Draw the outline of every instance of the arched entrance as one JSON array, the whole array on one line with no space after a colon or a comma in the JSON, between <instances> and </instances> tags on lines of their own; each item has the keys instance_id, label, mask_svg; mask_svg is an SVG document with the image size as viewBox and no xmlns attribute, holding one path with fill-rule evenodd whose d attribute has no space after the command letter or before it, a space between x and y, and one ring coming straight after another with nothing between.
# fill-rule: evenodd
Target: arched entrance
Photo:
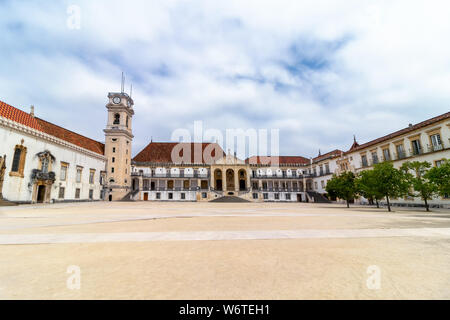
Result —
<instances>
[{"instance_id":1,"label":"arched entrance","mask_svg":"<svg viewBox=\"0 0 450 320\"><path fill-rule=\"evenodd\" d=\"M39 185L37 188L37 203L44 203L45 199L46 189L45 185Z\"/></svg>"},{"instance_id":2,"label":"arched entrance","mask_svg":"<svg viewBox=\"0 0 450 320\"><path fill-rule=\"evenodd\" d=\"M216 169L214 172L214 184L215 190L222 191L223 189L222 171L220 169Z\"/></svg>"},{"instance_id":3,"label":"arched entrance","mask_svg":"<svg viewBox=\"0 0 450 320\"><path fill-rule=\"evenodd\" d=\"M234 174L234 170L232 169L228 169L226 172L226 181L227 191L235 191L235 185Z\"/></svg>"},{"instance_id":4,"label":"arched entrance","mask_svg":"<svg viewBox=\"0 0 450 320\"><path fill-rule=\"evenodd\" d=\"M238 171L239 181L239 190L241 191L245 191L247 188L247 174L246 170L242 169Z\"/></svg>"}]
</instances>

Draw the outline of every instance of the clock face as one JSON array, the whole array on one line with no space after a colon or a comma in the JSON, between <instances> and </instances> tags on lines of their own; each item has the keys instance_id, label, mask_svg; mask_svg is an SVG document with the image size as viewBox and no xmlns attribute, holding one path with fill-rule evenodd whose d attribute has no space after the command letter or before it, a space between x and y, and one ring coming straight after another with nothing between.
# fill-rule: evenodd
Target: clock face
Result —
<instances>
[{"instance_id":1,"label":"clock face","mask_svg":"<svg viewBox=\"0 0 450 320\"><path fill-rule=\"evenodd\" d=\"M115 97L114 96L113 101L115 104L119 104L121 102L121 98L119 97Z\"/></svg>"}]
</instances>

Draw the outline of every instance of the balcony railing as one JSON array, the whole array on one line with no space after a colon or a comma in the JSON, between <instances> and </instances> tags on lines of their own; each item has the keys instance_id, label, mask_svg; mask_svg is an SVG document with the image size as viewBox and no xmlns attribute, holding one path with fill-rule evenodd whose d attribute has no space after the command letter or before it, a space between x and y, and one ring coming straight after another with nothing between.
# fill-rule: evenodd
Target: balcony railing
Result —
<instances>
[{"instance_id":1,"label":"balcony railing","mask_svg":"<svg viewBox=\"0 0 450 320\"><path fill-rule=\"evenodd\" d=\"M53 172L42 172L42 171L37 169L33 169L32 172L31 176L32 180L46 180L55 181L55 173Z\"/></svg>"},{"instance_id":2,"label":"balcony railing","mask_svg":"<svg viewBox=\"0 0 450 320\"><path fill-rule=\"evenodd\" d=\"M310 178L315 176L317 175L312 174L308 174L296 175L288 176L290 175L280 176L275 174L273 175L253 175L252 174L251 179L297 179Z\"/></svg>"},{"instance_id":3,"label":"balcony railing","mask_svg":"<svg viewBox=\"0 0 450 320\"><path fill-rule=\"evenodd\" d=\"M196 173L188 174L182 172L178 173L170 173L156 174L158 173L152 174L154 175L141 172L133 172L132 171L131 176L136 177L141 176L144 178L209 178L210 176L209 172L204 174L200 173Z\"/></svg>"},{"instance_id":4,"label":"balcony railing","mask_svg":"<svg viewBox=\"0 0 450 320\"><path fill-rule=\"evenodd\" d=\"M184 190L185 192L192 191L205 191L209 189L202 189L198 187L192 187L188 188L178 187L171 188L165 187L157 187L153 188L149 187L144 187L138 191L155 191L157 192L162 191L166 191L170 192L177 191L183 192Z\"/></svg>"}]
</instances>

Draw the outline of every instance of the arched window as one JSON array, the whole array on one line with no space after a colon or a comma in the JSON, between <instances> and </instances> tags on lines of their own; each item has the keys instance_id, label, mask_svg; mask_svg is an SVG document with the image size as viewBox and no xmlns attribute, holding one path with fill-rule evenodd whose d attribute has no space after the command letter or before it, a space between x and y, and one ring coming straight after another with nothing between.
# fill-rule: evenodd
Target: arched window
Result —
<instances>
[{"instance_id":1,"label":"arched window","mask_svg":"<svg viewBox=\"0 0 450 320\"><path fill-rule=\"evenodd\" d=\"M16 147L15 150L13 158L13 161L11 171L14 172L18 172L19 170L20 161L22 150L21 148Z\"/></svg>"},{"instance_id":2,"label":"arched window","mask_svg":"<svg viewBox=\"0 0 450 320\"><path fill-rule=\"evenodd\" d=\"M10 174L10 176L13 176L24 177L23 171L24 171L25 160L27 151L27 148L22 145L16 145L14 152Z\"/></svg>"},{"instance_id":3,"label":"arched window","mask_svg":"<svg viewBox=\"0 0 450 320\"><path fill-rule=\"evenodd\" d=\"M113 124L120 124L120 114L118 113L117 112L114 116L114 120Z\"/></svg>"},{"instance_id":4,"label":"arched window","mask_svg":"<svg viewBox=\"0 0 450 320\"><path fill-rule=\"evenodd\" d=\"M127 115L126 120L126 126L128 129L129 118Z\"/></svg>"}]
</instances>

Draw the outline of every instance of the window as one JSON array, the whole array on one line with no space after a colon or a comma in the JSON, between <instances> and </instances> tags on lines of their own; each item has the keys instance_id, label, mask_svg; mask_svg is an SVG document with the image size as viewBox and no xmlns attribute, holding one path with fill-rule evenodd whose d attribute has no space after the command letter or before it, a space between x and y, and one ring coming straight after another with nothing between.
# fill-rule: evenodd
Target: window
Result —
<instances>
[{"instance_id":1,"label":"window","mask_svg":"<svg viewBox=\"0 0 450 320\"><path fill-rule=\"evenodd\" d=\"M267 182L263 182L262 186L263 184L263 190L267 190Z\"/></svg>"},{"instance_id":2,"label":"window","mask_svg":"<svg viewBox=\"0 0 450 320\"><path fill-rule=\"evenodd\" d=\"M90 189L89 192L89 199L92 200L93 200L93 194L94 190L92 189Z\"/></svg>"},{"instance_id":3,"label":"window","mask_svg":"<svg viewBox=\"0 0 450 320\"><path fill-rule=\"evenodd\" d=\"M60 187L59 189L58 198L60 199L64 199L65 192L65 188L64 187Z\"/></svg>"},{"instance_id":4,"label":"window","mask_svg":"<svg viewBox=\"0 0 450 320\"><path fill-rule=\"evenodd\" d=\"M390 155L390 151L389 148L385 148L384 150L383 148L383 157L384 159L382 160L386 161L390 161L391 159Z\"/></svg>"},{"instance_id":5,"label":"window","mask_svg":"<svg viewBox=\"0 0 450 320\"><path fill-rule=\"evenodd\" d=\"M397 158L400 159L404 158L406 157L403 144L399 144L397 145L396 146Z\"/></svg>"},{"instance_id":6,"label":"window","mask_svg":"<svg viewBox=\"0 0 450 320\"><path fill-rule=\"evenodd\" d=\"M181 199L184 200L186 199L185 194L186 193L181 193Z\"/></svg>"},{"instance_id":7,"label":"window","mask_svg":"<svg viewBox=\"0 0 450 320\"><path fill-rule=\"evenodd\" d=\"M202 193L202 198L206 199L207 197L207 193L205 192Z\"/></svg>"},{"instance_id":8,"label":"window","mask_svg":"<svg viewBox=\"0 0 450 320\"><path fill-rule=\"evenodd\" d=\"M156 199L161 199L161 194L162 193L158 192L156 194Z\"/></svg>"},{"instance_id":9,"label":"window","mask_svg":"<svg viewBox=\"0 0 450 320\"><path fill-rule=\"evenodd\" d=\"M24 172L25 159L27 151L27 148L22 145L16 145L14 152L12 164L11 169L10 176L17 176L22 178L24 177L23 170ZM23 144L23 139L22 142Z\"/></svg>"},{"instance_id":10,"label":"window","mask_svg":"<svg viewBox=\"0 0 450 320\"><path fill-rule=\"evenodd\" d=\"M189 180L184 180L183 184L183 188L185 189L189 189L190 185L189 184Z\"/></svg>"},{"instance_id":11,"label":"window","mask_svg":"<svg viewBox=\"0 0 450 320\"><path fill-rule=\"evenodd\" d=\"M326 174L329 174L330 172L329 163L326 163L325 166L325 170Z\"/></svg>"},{"instance_id":12,"label":"window","mask_svg":"<svg viewBox=\"0 0 450 320\"><path fill-rule=\"evenodd\" d=\"M314 183L314 187L317 191L318 188L318 184L317 181L315 182Z\"/></svg>"},{"instance_id":13,"label":"window","mask_svg":"<svg viewBox=\"0 0 450 320\"><path fill-rule=\"evenodd\" d=\"M89 178L89 182L90 184L94 184L95 171L96 170L92 169L91 168Z\"/></svg>"},{"instance_id":14,"label":"window","mask_svg":"<svg viewBox=\"0 0 450 320\"><path fill-rule=\"evenodd\" d=\"M367 157L366 155L362 155L361 158L362 162L362 166L365 167L369 166L368 165Z\"/></svg>"},{"instance_id":15,"label":"window","mask_svg":"<svg viewBox=\"0 0 450 320\"><path fill-rule=\"evenodd\" d=\"M202 180L201 183L201 189L208 189L208 181L206 180Z\"/></svg>"},{"instance_id":16,"label":"window","mask_svg":"<svg viewBox=\"0 0 450 320\"><path fill-rule=\"evenodd\" d=\"M120 114L116 113L114 116L114 120L113 124L120 124Z\"/></svg>"},{"instance_id":17,"label":"window","mask_svg":"<svg viewBox=\"0 0 450 320\"><path fill-rule=\"evenodd\" d=\"M116 148L114 146L112 149L113 154L114 153L116 152Z\"/></svg>"},{"instance_id":18,"label":"window","mask_svg":"<svg viewBox=\"0 0 450 320\"><path fill-rule=\"evenodd\" d=\"M373 164L377 164L378 162L378 155L376 151L373 151L372 154L372 158Z\"/></svg>"},{"instance_id":19,"label":"window","mask_svg":"<svg viewBox=\"0 0 450 320\"><path fill-rule=\"evenodd\" d=\"M112 157L112 163L115 163L115 157Z\"/></svg>"},{"instance_id":20,"label":"window","mask_svg":"<svg viewBox=\"0 0 450 320\"><path fill-rule=\"evenodd\" d=\"M21 155L22 149L16 147L13 159L13 162L11 171L16 172L18 172L19 171L19 167Z\"/></svg>"},{"instance_id":21,"label":"window","mask_svg":"<svg viewBox=\"0 0 450 320\"><path fill-rule=\"evenodd\" d=\"M82 170L82 168L78 167L77 166L76 177L76 182L79 183L81 182Z\"/></svg>"},{"instance_id":22,"label":"window","mask_svg":"<svg viewBox=\"0 0 450 320\"><path fill-rule=\"evenodd\" d=\"M263 198L267 200L268 198L268 193L263 193Z\"/></svg>"},{"instance_id":23,"label":"window","mask_svg":"<svg viewBox=\"0 0 450 320\"><path fill-rule=\"evenodd\" d=\"M60 180L62 181L66 181L67 177L67 173L68 165L69 164L61 162L60 176Z\"/></svg>"},{"instance_id":24,"label":"window","mask_svg":"<svg viewBox=\"0 0 450 320\"><path fill-rule=\"evenodd\" d=\"M48 157L43 157L41 160L41 171L44 173L48 173L49 167L49 161Z\"/></svg>"},{"instance_id":25,"label":"window","mask_svg":"<svg viewBox=\"0 0 450 320\"><path fill-rule=\"evenodd\" d=\"M442 146L440 134L434 134L430 136L431 141L432 145L432 149L433 151L442 150L443 147Z\"/></svg>"},{"instance_id":26,"label":"window","mask_svg":"<svg viewBox=\"0 0 450 320\"><path fill-rule=\"evenodd\" d=\"M114 173L114 167L111 168L111 173Z\"/></svg>"},{"instance_id":27,"label":"window","mask_svg":"<svg viewBox=\"0 0 450 320\"><path fill-rule=\"evenodd\" d=\"M437 160L436 162L435 160L435 165L436 167L440 167L442 165L443 161L444 160Z\"/></svg>"},{"instance_id":28,"label":"window","mask_svg":"<svg viewBox=\"0 0 450 320\"><path fill-rule=\"evenodd\" d=\"M323 190L324 186L324 181L321 181L321 187Z\"/></svg>"},{"instance_id":29,"label":"window","mask_svg":"<svg viewBox=\"0 0 450 320\"><path fill-rule=\"evenodd\" d=\"M126 127L128 128L129 121L129 117L127 115L126 120Z\"/></svg>"},{"instance_id":30,"label":"window","mask_svg":"<svg viewBox=\"0 0 450 320\"><path fill-rule=\"evenodd\" d=\"M291 200L291 194L290 193L286 193L285 195L285 199L287 200Z\"/></svg>"},{"instance_id":31,"label":"window","mask_svg":"<svg viewBox=\"0 0 450 320\"><path fill-rule=\"evenodd\" d=\"M173 193L168 193L168 199L173 199Z\"/></svg>"},{"instance_id":32,"label":"window","mask_svg":"<svg viewBox=\"0 0 450 320\"><path fill-rule=\"evenodd\" d=\"M411 141L412 149L414 155L417 155L422 153L421 150L420 140L416 139L416 140Z\"/></svg>"},{"instance_id":33,"label":"window","mask_svg":"<svg viewBox=\"0 0 450 320\"><path fill-rule=\"evenodd\" d=\"M279 193L275 193L274 196L275 200L279 200L280 196L280 194Z\"/></svg>"},{"instance_id":34,"label":"window","mask_svg":"<svg viewBox=\"0 0 450 320\"><path fill-rule=\"evenodd\" d=\"M80 197L80 192L81 192L80 188L76 188L75 193L75 199L79 199Z\"/></svg>"},{"instance_id":35,"label":"window","mask_svg":"<svg viewBox=\"0 0 450 320\"><path fill-rule=\"evenodd\" d=\"M253 199L258 199L258 193L253 193Z\"/></svg>"}]
</instances>

